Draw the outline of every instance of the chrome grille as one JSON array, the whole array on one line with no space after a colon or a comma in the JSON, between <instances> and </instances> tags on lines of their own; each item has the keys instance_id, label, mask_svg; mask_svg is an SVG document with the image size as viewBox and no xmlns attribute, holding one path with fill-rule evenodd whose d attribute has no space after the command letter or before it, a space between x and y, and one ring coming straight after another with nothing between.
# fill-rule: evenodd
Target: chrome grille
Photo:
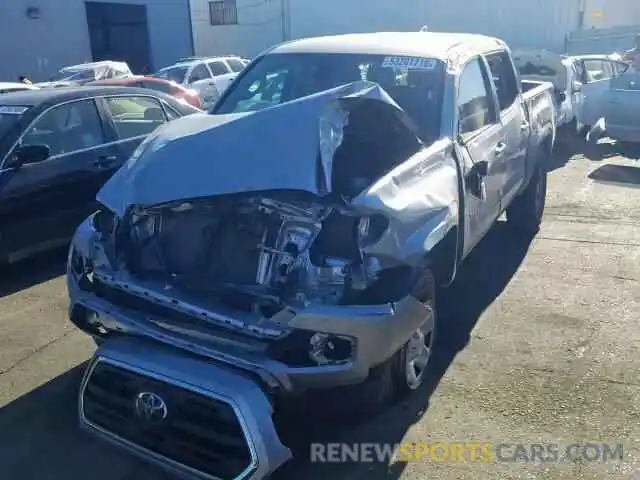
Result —
<instances>
[{"instance_id":1,"label":"chrome grille","mask_svg":"<svg viewBox=\"0 0 640 480\"><path fill-rule=\"evenodd\" d=\"M98 361L88 376L81 394L81 406L84 419L89 425L126 442L133 444L154 454L213 478L228 479L242 478L251 472L253 464L251 450L239 419L233 407L228 403L161 380L149 377L105 361ZM165 402L167 413L166 418L151 422L141 414L135 402L142 392L152 392Z\"/></svg>"}]
</instances>

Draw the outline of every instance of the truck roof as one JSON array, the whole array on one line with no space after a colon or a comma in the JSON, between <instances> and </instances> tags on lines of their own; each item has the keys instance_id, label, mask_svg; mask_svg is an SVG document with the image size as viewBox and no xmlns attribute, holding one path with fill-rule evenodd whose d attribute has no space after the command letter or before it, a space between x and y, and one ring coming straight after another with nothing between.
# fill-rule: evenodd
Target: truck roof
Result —
<instances>
[{"instance_id":1,"label":"truck roof","mask_svg":"<svg viewBox=\"0 0 640 480\"><path fill-rule=\"evenodd\" d=\"M317 37L291 41L274 47L269 53L341 53L394 55L427 57L447 61L452 50L464 47L468 54L487 52L505 46L504 42L492 37L473 34L430 32L377 32L379 33L351 34Z\"/></svg>"}]
</instances>

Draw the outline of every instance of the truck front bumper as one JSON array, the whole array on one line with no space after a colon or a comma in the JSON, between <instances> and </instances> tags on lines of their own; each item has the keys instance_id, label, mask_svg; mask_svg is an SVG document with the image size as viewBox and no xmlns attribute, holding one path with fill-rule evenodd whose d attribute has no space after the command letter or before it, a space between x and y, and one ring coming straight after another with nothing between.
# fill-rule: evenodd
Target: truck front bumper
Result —
<instances>
[{"instance_id":1,"label":"truck front bumper","mask_svg":"<svg viewBox=\"0 0 640 480\"><path fill-rule=\"evenodd\" d=\"M262 352L250 349L238 342L234 344L211 341L159 326L161 322L154 321L150 314L113 304L91 293L81 290L71 278L69 282L70 301L69 314L73 323L82 330L96 337L120 334L153 340L211 360L219 364L246 371L258 377L270 389L286 392L297 392L315 388L327 388L358 383L367 379L371 368L383 363L402 347L414 332L426 323L435 321L433 313L427 306L410 296L394 304L374 306L324 308L300 313L296 319L296 328L308 331L315 331L353 338L356 346L354 353L348 361L335 364L299 367L291 366L270 357Z\"/></svg>"}]
</instances>

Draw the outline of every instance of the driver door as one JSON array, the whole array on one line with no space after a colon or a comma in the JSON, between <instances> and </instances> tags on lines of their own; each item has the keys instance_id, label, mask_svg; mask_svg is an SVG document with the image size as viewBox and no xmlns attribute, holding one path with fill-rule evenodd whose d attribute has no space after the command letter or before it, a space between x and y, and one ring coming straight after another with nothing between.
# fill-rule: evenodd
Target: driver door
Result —
<instances>
[{"instance_id":1,"label":"driver door","mask_svg":"<svg viewBox=\"0 0 640 480\"><path fill-rule=\"evenodd\" d=\"M53 107L37 118L28 126L15 149L7 158L0 173L0 253L9 261L17 261L38 252L63 245L67 242L76 227L93 209L98 186L95 181L96 162L102 157L112 156L114 147L104 129L98 109L93 99L85 99ZM36 163L19 164L15 152L22 145L47 145L50 150L50 157Z\"/></svg>"},{"instance_id":2,"label":"driver door","mask_svg":"<svg viewBox=\"0 0 640 480\"><path fill-rule=\"evenodd\" d=\"M603 98L609 87L609 81L613 75L613 62L605 59L586 59L581 61L582 73L581 102L579 106L578 115L578 124L590 127L596 124L598 120L604 116L604 111Z\"/></svg>"},{"instance_id":3,"label":"driver door","mask_svg":"<svg viewBox=\"0 0 640 480\"><path fill-rule=\"evenodd\" d=\"M628 71L614 78L610 82L609 91L605 94L604 108L604 112L607 135L613 138L625 141L636 142L640 142L640 75L635 69L631 68Z\"/></svg>"},{"instance_id":4,"label":"driver door","mask_svg":"<svg viewBox=\"0 0 640 480\"><path fill-rule=\"evenodd\" d=\"M491 227L500 214L500 195L502 176L502 166L505 142L505 133L501 123L497 104L487 69L481 58L477 57L466 65L458 79L456 98L457 120L457 134L456 150L462 165L465 182L465 229L463 254L465 257ZM478 174L478 167L482 164L487 165L486 174L482 175Z\"/></svg>"}]
</instances>

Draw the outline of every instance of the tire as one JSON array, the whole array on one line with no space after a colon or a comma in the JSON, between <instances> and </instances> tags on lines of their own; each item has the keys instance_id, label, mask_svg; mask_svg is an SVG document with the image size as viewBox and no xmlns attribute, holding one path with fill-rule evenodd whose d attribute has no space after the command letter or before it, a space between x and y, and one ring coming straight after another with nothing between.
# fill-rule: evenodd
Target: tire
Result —
<instances>
[{"instance_id":1,"label":"tire","mask_svg":"<svg viewBox=\"0 0 640 480\"><path fill-rule=\"evenodd\" d=\"M508 224L518 230L528 234L534 234L538 232L541 223L545 205L547 185L547 174L540 164L535 170L529 184L526 188L511 204L506 210Z\"/></svg>"},{"instance_id":2,"label":"tire","mask_svg":"<svg viewBox=\"0 0 640 480\"><path fill-rule=\"evenodd\" d=\"M336 389L331 389L331 394L325 398L339 400L327 405L333 416L356 417L369 416L380 411L398 394L408 393L418 390L423 383L427 375L435 338L436 326L436 282L431 270L425 270L422 278L417 282L412 295L428 305L433 313L433 321L429 326L425 325L410 338L399 351L382 364L373 368L365 382ZM420 340L425 341L425 347L428 351L422 365L416 364L416 355ZM410 382L408 368L417 366L421 367L419 373Z\"/></svg>"},{"instance_id":3,"label":"tire","mask_svg":"<svg viewBox=\"0 0 640 480\"><path fill-rule=\"evenodd\" d=\"M427 270L414 289L413 296L421 301L432 313L432 323L423 325L416 331L399 352L393 372L396 391L400 393L408 393L419 389L427 376L437 332L436 285L435 278L431 271ZM415 358L418 349L423 349L421 357Z\"/></svg>"}]
</instances>

